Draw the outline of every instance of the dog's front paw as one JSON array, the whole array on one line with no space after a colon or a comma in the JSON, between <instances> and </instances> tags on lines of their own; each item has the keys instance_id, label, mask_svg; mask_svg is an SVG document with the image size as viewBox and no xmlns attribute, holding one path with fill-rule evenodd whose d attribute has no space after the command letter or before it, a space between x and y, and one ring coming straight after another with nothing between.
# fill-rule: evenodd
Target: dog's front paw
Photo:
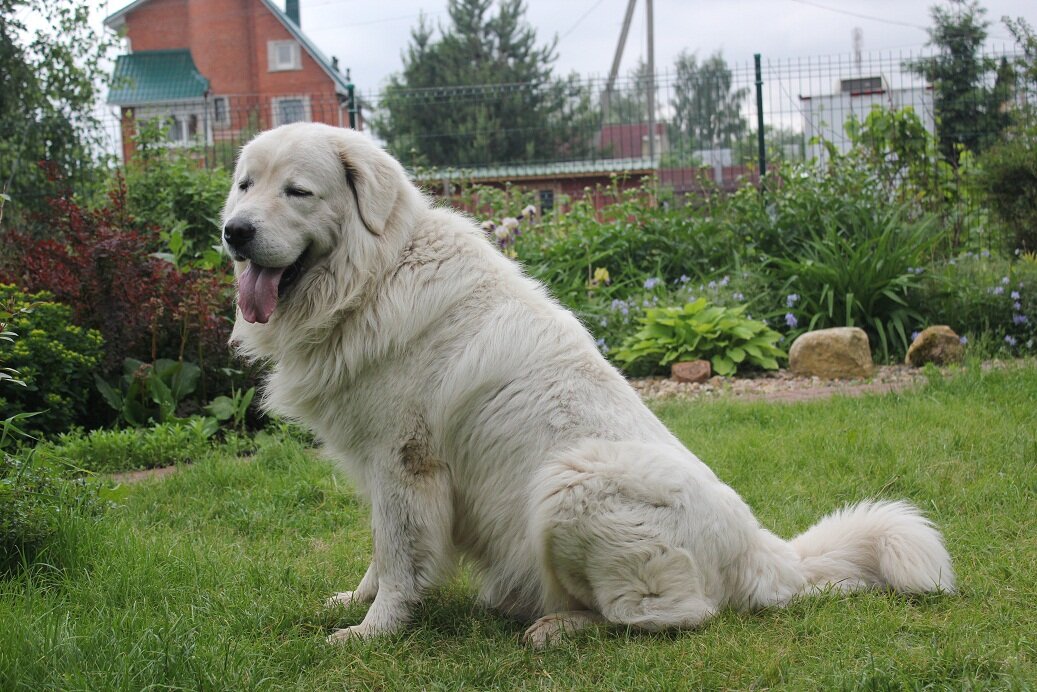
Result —
<instances>
[{"instance_id":1,"label":"dog's front paw","mask_svg":"<svg viewBox=\"0 0 1037 692\"><path fill-rule=\"evenodd\" d=\"M348 627L334 630L331 634L327 636L326 641L329 644L343 644L349 641L353 641L363 639L372 635L361 625Z\"/></svg>"}]
</instances>

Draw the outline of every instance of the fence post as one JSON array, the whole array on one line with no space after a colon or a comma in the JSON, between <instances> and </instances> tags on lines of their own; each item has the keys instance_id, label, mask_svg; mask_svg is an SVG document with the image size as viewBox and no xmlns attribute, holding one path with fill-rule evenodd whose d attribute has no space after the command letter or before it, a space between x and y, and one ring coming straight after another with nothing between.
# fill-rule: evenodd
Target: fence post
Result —
<instances>
[{"instance_id":1,"label":"fence post","mask_svg":"<svg viewBox=\"0 0 1037 692\"><path fill-rule=\"evenodd\" d=\"M356 129L357 113L355 95L355 87L351 80L350 69L347 67L346 74L347 108L348 112L349 126L352 129Z\"/></svg>"},{"instance_id":2,"label":"fence post","mask_svg":"<svg viewBox=\"0 0 1037 692\"><path fill-rule=\"evenodd\" d=\"M764 128L762 79L761 58L761 53L754 54L755 74L757 117L757 125L758 131L757 135L759 168L761 181L766 174L766 157Z\"/></svg>"}]
</instances>

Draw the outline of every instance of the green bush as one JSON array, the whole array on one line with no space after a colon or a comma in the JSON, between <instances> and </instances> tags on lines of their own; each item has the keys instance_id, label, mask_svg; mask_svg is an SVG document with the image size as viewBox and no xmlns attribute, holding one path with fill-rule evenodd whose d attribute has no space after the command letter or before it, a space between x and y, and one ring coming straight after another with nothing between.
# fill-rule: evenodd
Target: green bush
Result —
<instances>
[{"instance_id":1,"label":"green bush","mask_svg":"<svg viewBox=\"0 0 1037 692\"><path fill-rule=\"evenodd\" d=\"M966 254L935 265L925 274L918 305L928 324L946 324L957 332L974 340L984 335L1003 352L1017 354L1037 351L1037 261L1012 261L984 252Z\"/></svg>"},{"instance_id":2,"label":"green bush","mask_svg":"<svg viewBox=\"0 0 1037 692\"><path fill-rule=\"evenodd\" d=\"M71 308L53 301L49 293L26 294L15 286L0 284L0 303L13 307L17 313L11 319L8 329L19 336L3 355L4 365L17 371L24 386L9 386L0 393L0 407L6 415L34 412L39 413L23 422L27 432L54 433L68 429L75 424L92 424L100 421L92 376L103 359L103 341L99 333L72 324Z\"/></svg>"},{"instance_id":3,"label":"green bush","mask_svg":"<svg viewBox=\"0 0 1037 692\"><path fill-rule=\"evenodd\" d=\"M767 265L774 280L788 295L786 323L794 332L841 326L863 327L883 361L902 358L911 342L910 333L925 320L915 306L923 268L931 259L938 237L934 216L912 221L902 207L881 207L856 218L848 227L839 214L819 213L815 226L800 239L797 255L772 257Z\"/></svg>"},{"instance_id":4,"label":"green bush","mask_svg":"<svg viewBox=\"0 0 1037 692\"><path fill-rule=\"evenodd\" d=\"M655 365L662 366L685 360L710 359L715 373L725 376L734 375L738 369L749 366L764 369L778 369L778 358L784 358L785 354L776 344L782 339L782 335L767 327L764 323L744 317L745 307L726 308L710 305L704 297L680 307L649 308L640 320L641 329L625 342L615 358L628 365L647 358Z\"/></svg>"},{"instance_id":5,"label":"green bush","mask_svg":"<svg viewBox=\"0 0 1037 692\"><path fill-rule=\"evenodd\" d=\"M1003 141L987 150L980 158L977 184L994 214L1009 230L1011 250L1037 251L1037 124L1032 123L1026 126L1018 126L1007 131Z\"/></svg>"},{"instance_id":6,"label":"green bush","mask_svg":"<svg viewBox=\"0 0 1037 692\"><path fill-rule=\"evenodd\" d=\"M163 467L199 461L211 453L217 443L213 435L213 428L200 418L192 418L178 424L161 425L148 428L134 428L119 430L96 430L88 432L77 431L60 435L56 440L39 445L36 449L37 456L45 463L59 463L78 470L105 473ZM247 437L229 433L220 443L240 453L251 449L251 443Z\"/></svg>"},{"instance_id":7,"label":"green bush","mask_svg":"<svg viewBox=\"0 0 1037 692\"><path fill-rule=\"evenodd\" d=\"M735 245L733 236L715 221L708 208L667 208L658 204L645 188L619 195L620 201L595 211L592 195L573 202L569 211L546 219L524 232L515 244L518 259L532 275L545 283L562 303L579 314L585 313L585 304L594 300L624 298L640 291L647 279L654 278L670 285L683 281L703 282L726 271L734 263ZM608 282L595 278L600 269L608 273Z\"/></svg>"},{"instance_id":8,"label":"green bush","mask_svg":"<svg viewBox=\"0 0 1037 692\"><path fill-rule=\"evenodd\" d=\"M159 229L165 245L163 255L179 265L189 261L201 261L209 268L226 265L212 246L220 244L219 218L230 184L230 174L223 168L207 168L196 151L164 147L164 129L160 121L141 122L140 132L135 138L136 154L125 167L126 209L139 223Z\"/></svg>"}]
</instances>

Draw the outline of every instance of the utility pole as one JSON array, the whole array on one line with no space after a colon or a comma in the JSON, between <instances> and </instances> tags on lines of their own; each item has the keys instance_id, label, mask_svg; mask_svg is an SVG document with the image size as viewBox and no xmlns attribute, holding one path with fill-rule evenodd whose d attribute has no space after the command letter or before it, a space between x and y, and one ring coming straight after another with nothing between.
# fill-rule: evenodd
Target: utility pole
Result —
<instances>
[{"instance_id":1,"label":"utility pole","mask_svg":"<svg viewBox=\"0 0 1037 692\"><path fill-rule=\"evenodd\" d=\"M619 40L613 60L605 90L603 98L603 105L604 115L607 120L610 106L610 98L619 69L632 18L636 3L636 0L628 0L628 4L626 10Z\"/></svg>"}]
</instances>

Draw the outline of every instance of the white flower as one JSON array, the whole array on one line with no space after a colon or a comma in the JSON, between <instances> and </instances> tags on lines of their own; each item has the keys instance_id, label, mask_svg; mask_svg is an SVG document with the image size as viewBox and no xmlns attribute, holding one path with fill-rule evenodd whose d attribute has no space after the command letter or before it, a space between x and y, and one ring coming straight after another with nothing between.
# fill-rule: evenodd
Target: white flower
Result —
<instances>
[{"instance_id":1,"label":"white flower","mask_svg":"<svg viewBox=\"0 0 1037 692\"><path fill-rule=\"evenodd\" d=\"M502 224L503 225L494 228L493 230L494 234L498 240L503 241L507 240L511 236L511 232L509 228Z\"/></svg>"},{"instance_id":2,"label":"white flower","mask_svg":"<svg viewBox=\"0 0 1037 692\"><path fill-rule=\"evenodd\" d=\"M534 218L537 214L537 208L533 205L527 205L520 214L520 218L530 220Z\"/></svg>"},{"instance_id":3,"label":"white flower","mask_svg":"<svg viewBox=\"0 0 1037 692\"><path fill-rule=\"evenodd\" d=\"M506 217L501 220L501 225L505 227L510 231L516 230L519 226L519 222L517 218L513 217Z\"/></svg>"},{"instance_id":4,"label":"white flower","mask_svg":"<svg viewBox=\"0 0 1037 692\"><path fill-rule=\"evenodd\" d=\"M492 232L496 229L496 225L492 220L487 220L482 223L480 227L484 231L488 233Z\"/></svg>"}]
</instances>

